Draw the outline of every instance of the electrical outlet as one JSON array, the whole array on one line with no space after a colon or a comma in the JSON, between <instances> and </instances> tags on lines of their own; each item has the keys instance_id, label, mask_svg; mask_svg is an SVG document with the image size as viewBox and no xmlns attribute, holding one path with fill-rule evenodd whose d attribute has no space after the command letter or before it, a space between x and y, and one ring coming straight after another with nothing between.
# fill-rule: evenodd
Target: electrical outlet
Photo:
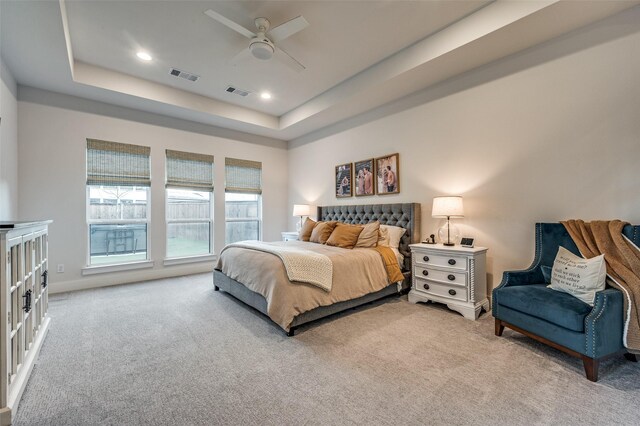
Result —
<instances>
[{"instance_id":1,"label":"electrical outlet","mask_svg":"<svg viewBox=\"0 0 640 426\"><path fill-rule=\"evenodd\" d=\"M64 264L58 264L57 267L57 273L64 273L65 268Z\"/></svg>"}]
</instances>

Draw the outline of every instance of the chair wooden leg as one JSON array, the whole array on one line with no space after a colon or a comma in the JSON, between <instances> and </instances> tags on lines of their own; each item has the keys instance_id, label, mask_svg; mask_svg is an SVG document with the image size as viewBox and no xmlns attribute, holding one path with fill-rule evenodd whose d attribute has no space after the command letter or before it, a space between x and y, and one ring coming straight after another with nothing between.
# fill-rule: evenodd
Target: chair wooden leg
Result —
<instances>
[{"instance_id":1,"label":"chair wooden leg","mask_svg":"<svg viewBox=\"0 0 640 426\"><path fill-rule=\"evenodd\" d=\"M583 356L582 358L587 379L593 382L597 382L598 378L599 360L597 359L587 357Z\"/></svg>"},{"instance_id":2,"label":"chair wooden leg","mask_svg":"<svg viewBox=\"0 0 640 426\"><path fill-rule=\"evenodd\" d=\"M638 362L638 359L636 354L629 353L625 353L624 356L628 361L634 362Z\"/></svg>"},{"instance_id":3,"label":"chair wooden leg","mask_svg":"<svg viewBox=\"0 0 640 426\"><path fill-rule=\"evenodd\" d=\"M501 320L500 320L496 318L495 321L495 335L498 336L502 336L504 330L504 326Z\"/></svg>"}]
</instances>

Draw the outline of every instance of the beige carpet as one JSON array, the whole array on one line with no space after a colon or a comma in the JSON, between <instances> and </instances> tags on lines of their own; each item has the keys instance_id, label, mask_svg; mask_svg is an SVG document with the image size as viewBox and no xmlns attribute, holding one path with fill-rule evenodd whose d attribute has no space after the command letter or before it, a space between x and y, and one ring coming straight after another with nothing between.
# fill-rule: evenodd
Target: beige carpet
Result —
<instances>
[{"instance_id":1,"label":"beige carpet","mask_svg":"<svg viewBox=\"0 0 640 426\"><path fill-rule=\"evenodd\" d=\"M312 425L373 424L377 425L458 424L526 425L535 424L634 424L640 424L640 363L631 363L620 357L601 366L601 381L595 384L584 379L581 362L507 330L503 338L493 336L493 319L485 313L478 322L469 321L439 305L408 304L405 298L393 298L301 328L296 337L290 338L264 317L226 294L213 291L209 274L63 294L50 299L51 328L17 414L15 425L213 425L217 424Z\"/></svg>"}]
</instances>

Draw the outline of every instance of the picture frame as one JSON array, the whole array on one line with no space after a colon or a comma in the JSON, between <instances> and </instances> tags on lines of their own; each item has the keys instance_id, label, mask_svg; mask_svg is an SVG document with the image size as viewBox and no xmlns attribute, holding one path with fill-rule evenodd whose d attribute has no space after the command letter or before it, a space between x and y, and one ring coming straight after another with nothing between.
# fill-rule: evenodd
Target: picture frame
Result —
<instances>
[{"instance_id":1,"label":"picture frame","mask_svg":"<svg viewBox=\"0 0 640 426\"><path fill-rule=\"evenodd\" d=\"M375 195L375 181L374 158L354 162L354 188L356 197L365 196L371 196Z\"/></svg>"},{"instance_id":2,"label":"picture frame","mask_svg":"<svg viewBox=\"0 0 640 426\"><path fill-rule=\"evenodd\" d=\"M399 168L399 153L396 153L376 158L375 160L376 194L381 195L391 195L400 193Z\"/></svg>"},{"instance_id":3,"label":"picture frame","mask_svg":"<svg viewBox=\"0 0 640 426\"><path fill-rule=\"evenodd\" d=\"M344 163L346 164L337 165L335 168L335 192L336 198L340 198L351 197L353 193L352 176L353 178L352 169L352 163Z\"/></svg>"}]
</instances>

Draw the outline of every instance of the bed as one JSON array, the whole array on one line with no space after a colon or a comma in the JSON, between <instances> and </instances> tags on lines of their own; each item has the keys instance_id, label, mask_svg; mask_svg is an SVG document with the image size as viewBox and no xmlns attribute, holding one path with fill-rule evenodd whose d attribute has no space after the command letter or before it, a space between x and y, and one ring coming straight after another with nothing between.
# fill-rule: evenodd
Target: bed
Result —
<instances>
[{"instance_id":1,"label":"bed","mask_svg":"<svg viewBox=\"0 0 640 426\"><path fill-rule=\"evenodd\" d=\"M289 336L293 336L297 327L302 325L336 313L362 305L392 295L400 294L411 287L411 258L409 244L419 242L420 236L420 203L397 203L392 204L357 205L341 206L324 206L318 207L317 218L321 221L337 221L350 224L365 224L377 220L382 224L402 227L407 229L400 241L398 249L404 258L401 268L404 279L401 283L384 284L383 288L350 299L315 307L300 313L285 323L279 323L272 317L273 321L287 332ZM269 316L267 299L260 292L254 291L240 281L249 281L242 276L248 274L263 274L261 268L266 266L259 261L251 263L252 267L243 269L242 273L233 273L226 267L227 275L223 271L223 256L213 272L214 291L222 290L264 314ZM262 261L269 257L273 260L281 262L277 257L266 253L262 253ZM331 248L321 248L330 254ZM319 246L318 244L301 242L297 244L312 244ZM238 280L229 277L228 275L235 276ZM318 293L324 290L316 289Z\"/></svg>"}]
</instances>

